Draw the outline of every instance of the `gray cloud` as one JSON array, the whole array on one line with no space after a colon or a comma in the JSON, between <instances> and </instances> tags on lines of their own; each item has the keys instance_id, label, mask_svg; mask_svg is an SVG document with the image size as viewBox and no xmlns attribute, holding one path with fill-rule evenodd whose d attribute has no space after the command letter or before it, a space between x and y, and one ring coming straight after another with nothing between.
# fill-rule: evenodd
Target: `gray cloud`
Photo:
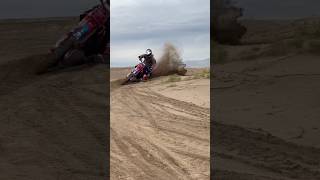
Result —
<instances>
[{"instance_id":1,"label":"gray cloud","mask_svg":"<svg viewBox=\"0 0 320 180\"><path fill-rule=\"evenodd\" d=\"M128 0L125 2L119 2L111 1L111 60L112 64L119 64L119 62L125 62L136 63L136 56L144 52L145 48L150 48L154 49L155 53L159 56L161 52L161 48L165 42L171 41L178 46L182 52L183 59L201 59L208 58L210 55L210 0L173 0L151 1L144 0L132 1Z\"/></svg>"}]
</instances>

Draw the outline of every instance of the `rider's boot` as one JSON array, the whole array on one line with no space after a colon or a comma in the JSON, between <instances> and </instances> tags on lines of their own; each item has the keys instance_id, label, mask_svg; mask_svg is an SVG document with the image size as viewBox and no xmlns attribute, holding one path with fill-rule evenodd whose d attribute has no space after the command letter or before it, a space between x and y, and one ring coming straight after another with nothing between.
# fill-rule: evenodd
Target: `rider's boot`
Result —
<instances>
[{"instance_id":1,"label":"rider's boot","mask_svg":"<svg viewBox=\"0 0 320 180\"><path fill-rule=\"evenodd\" d=\"M148 74L144 74L142 79L143 81L147 81L149 79L149 75Z\"/></svg>"}]
</instances>

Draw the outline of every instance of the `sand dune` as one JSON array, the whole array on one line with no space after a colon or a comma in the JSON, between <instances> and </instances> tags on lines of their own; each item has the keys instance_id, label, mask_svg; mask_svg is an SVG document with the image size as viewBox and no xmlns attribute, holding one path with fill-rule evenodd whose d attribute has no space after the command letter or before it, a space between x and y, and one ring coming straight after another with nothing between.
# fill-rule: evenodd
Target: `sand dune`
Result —
<instances>
[{"instance_id":1,"label":"sand dune","mask_svg":"<svg viewBox=\"0 0 320 180\"><path fill-rule=\"evenodd\" d=\"M23 175L27 179L85 179L90 178L99 179L106 175L107 153L106 147L107 107L107 88L106 81L107 68L103 65L91 67L80 67L76 69L39 76L23 75L22 71L16 71L16 66L6 66L0 70L1 83L0 84L1 134L0 138L1 146L1 173L2 178L13 179ZM30 59L23 59L26 61Z\"/></svg>"},{"instance_id":2,"label":"sand dune","mask_svg":"<svg viewBox=\"0 0 320 180\"><path fill-rule=\"evenodd\" d=\"M1 46L0 53L0 133L0 179L78 179L105 179L107 175L107 145L108 101L109 97L107 92L108 86L107 82L108 68L104 65L90 66L86 65L54 72L42 75L34 75L34 69L37 64L45 60L46 56L41 54L45 54L59 35L59 33L63 34L66 27L72 25L72 21L59 20L49 21L11 22L0 22L0 39L5 45Z\"/></svg>"},{"instance_id":3,"label":"sand dune","mask_svg":"<svg viewBox=\"0 0 320 180\"><path fill-rule=\"evenodd\" d=\"M214 108L213 106L215 123L213 129L214 147L213 165L216 169L216 176L222 179L233 177L237 174L254 179L319 179L320 145L318 139L319 135L319 104L318 99L320 72L318 68L320 65L319 56L307 54L296 54L280 57L261 58L251 61L239 61L215 66L215 76L213 88Z\"/></svg>"},{"instance_id":4,"label":"sand dune","mask_svg":"<svg viewBox=\"0 0 320 180\"><path fill-rule=\"evenodd\" d=\"M214 64L214 75L212 88L213 116L213 123L212 131L213 145L212 158L213 176L218 179L320 179L320 160L319 121L320 113L319 108L320 74L319 47L317 43L320 39L317 33L319 18L307 18L299 20L283 20L279 21L269 20L247 20L242 22L249 30L242 40L246 45L224 47L227 52L226 64Z\"/></svg>"},{"instance_id":5,"label":"sand dune","mask_svg":"<svg viewBox=\"0 0 320 180\"><path fill-rule=\"evenodd\" d=\"M120 81L115 81L111 82L111 124L111 179L118 179L210 179L210 139L209 135L210 131L209 116L209 79L183 80L176 82L167 82L168 77L160 77L147 82L123 86L112 85ZM124 77L128 70L122 68L122 76L119 69L111 69L111 76L120 78ZM170 93L179 93L179 96L169 96ZM195 101L191 99L197 96L203 96Z\"/></svg>"}]
</instances>

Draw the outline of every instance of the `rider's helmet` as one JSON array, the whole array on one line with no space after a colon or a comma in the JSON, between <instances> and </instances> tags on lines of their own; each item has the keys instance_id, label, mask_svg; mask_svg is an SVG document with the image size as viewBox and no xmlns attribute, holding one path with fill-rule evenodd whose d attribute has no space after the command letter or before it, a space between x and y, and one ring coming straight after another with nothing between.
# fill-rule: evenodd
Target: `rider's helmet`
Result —
<instances>
[{"instance_id":1,"label":"rider's helmet","mask_svg":"<svg viewBox=\"0 0 320 180\"><path fill-rule=\"evenodd\" d=\"M147 49L146 52L147 55L150 56L152 55L152 50L151 49Z\"/></svg>"}]
</instances>

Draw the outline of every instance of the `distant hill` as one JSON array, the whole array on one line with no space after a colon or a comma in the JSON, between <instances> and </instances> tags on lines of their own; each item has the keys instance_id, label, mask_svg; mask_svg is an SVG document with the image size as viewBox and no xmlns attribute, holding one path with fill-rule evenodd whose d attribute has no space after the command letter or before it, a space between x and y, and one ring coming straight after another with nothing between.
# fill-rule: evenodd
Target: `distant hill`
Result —
<instances>
[{"instance_id":1,"label":"distant hill","mask_svg":"<svg viewBox=\"0 0 320 180\"><path fill-rule=\"evenodd\" d=\"M188 66L186 67L199 68L206 67L210 67L210 60L208 57L207 59L201 60L192 60L184 61L184 63Z\"/></svg>"},{"instance_id":2,"label":"distant hill","mask_svg":"<svg viewBox=\"0 0 320 180\"><path fill-rule=\"evenodd\" d=\"M188 67L193 68L197 68L210 67L210 60L208 57L207 59L201 60L191 60L183 61L187 66ZM131 67L135 65L135 63L133 62L125 62L119 61L121 62L116 62L112 61L111 63L111 67Z\"/></svg>"}]
</instances>

